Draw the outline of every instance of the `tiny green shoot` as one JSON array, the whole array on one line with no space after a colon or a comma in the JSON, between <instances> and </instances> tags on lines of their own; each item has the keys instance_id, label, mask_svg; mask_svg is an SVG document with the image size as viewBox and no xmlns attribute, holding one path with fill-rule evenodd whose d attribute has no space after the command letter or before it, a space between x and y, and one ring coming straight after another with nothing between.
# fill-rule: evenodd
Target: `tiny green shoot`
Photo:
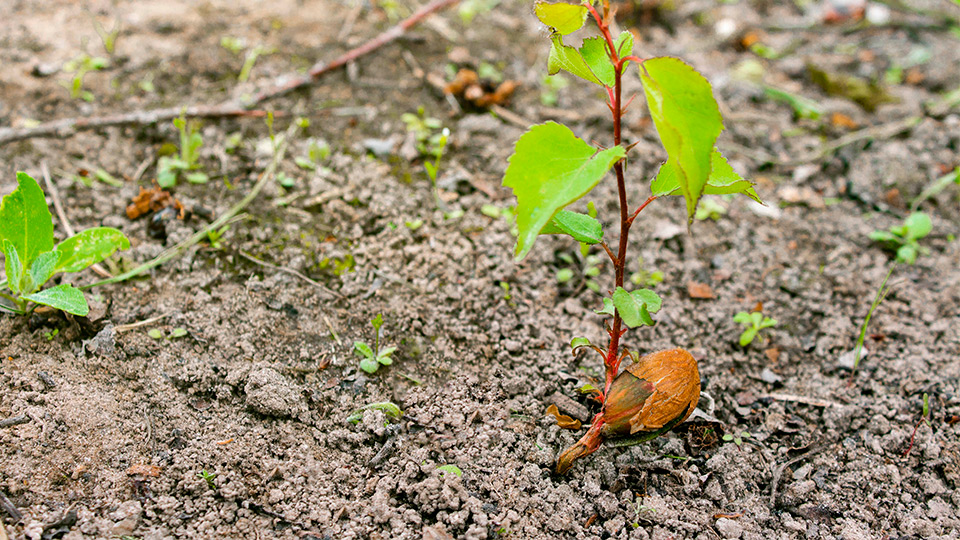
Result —
<instances>
[{"instance_id":1,"label":"tiny green shoot","mask_svg":"<svg viewBox=\"0 0 960 540\"><path fill-rule=\"evenodd\" d=\"M735 443L739 447L741 447L745 439L752 437L751 433L744 431L740 431L742 432L732 434L728 433L723 435L722 439L727 442L731 442Z\"/></svg>"},{"instance_id":2,"label":"tiny green shoot","mask_svg":"<svg viewBox=\"0 0 960 540\"><path fill-rule=\"evenodd\" d=\"M93 93L83 88L83 82L85 77L88 73L105 69L109 62L106 58L100 57L92 57L86 53L82 53L76 57L66 62L63 66L64 73L72 73L73 75L70 81L62 81L61 85L65 87L70 93L71 99L82 99L88 102L92 102L95 98Z\"/></svg>"},{"instance_id":3,"label":"tiny green shoot","mask_svg":"<svg viewBox=\"0 0 960 540\"><path fill-rule=\"evenodd\" d=\"M202 137L198 131L199 127L196 122L187 120L183 114L180 118L173 119L173 123L178 131L180 144L178 157L164 156L159 158L157 168L157 182L159 186L166 189L174 186L181 175L188 181L192 183L206 183L209 179L206 173L200 171L199 152L204 143Z\"/></svg>"},{"instance_id":4,"label":"tiny green shoot","mask_svg":"<svg viewBox=\"0 0 960 540\"><path fill-rule=\"evenodd\" d=\"M346 422L356 424L361 421L364 411L369 410L379 410L385 413L387 417L395 420L401 418L403 413L401 409L395 404L391 402L378 402L374 403L371 403L363 407L352 412L350 416L347 417Z\"/></svg>"},{"instance_id":5,"label":"tiny green shoot","mask_svg":"<svg viewBox=\"0 0 960 540\"><path fill-rule=\"evenodd\" d=\"M382 314L378 314L371 322L375 330L375 342L372 348L366 343L362 341L354 341L354 351L361 357L360 368L367 373L372 374L376 372L381 365L387 366L392 364L393 360L391 356L397 349L393 346L380 349L380 329L383 324Z\"/></svg>"},{"instance_id":6,"label":"tiny green shoot","mask_svg":"<svg viewBox=\"0 0 960 540\"><path fill-rule=\"evenodd\" d=\"M867 328L873 314L888 294L890 289L887 285L889 279L896 268L896 263L890 269L884 278L861 326L857 342L855 348L853 370L852 368L850 383L852 382L861 359Z\"/></svg>"},{"instance_id":7,"label":"tiny green shoot","mask_svg":"<svg viewBox=\"0 0 960 540\"><path fill-rule=\"evenodd\" d=\"M458 477L462 477L462 472L460 468L455 465L449 464L437 466L437 470L442 474L452 474Z\"/></svg>"},{"instance_id":8,"label":"tiny green shoot","mask_svg":"<svg viewBox=\"0 0 960 540\"><path fill-rule=\"evenodd\" d=\"M204 469L197 473L197 477L198 477L205 481L209 489L216 491L216 486L214 480L218 474L209 472L205 469Z\"/></svg>"},{"instance_id":9,"label":"tiny green shoot","mask_svg":"<svg viewBox=\"0 0 960 540\"><path fill-rule=\"evenodd\" d=\"M928 235L932 230L932 222L927 214L920 212L914 212L908 216L902 226L894 226L887 230L876 230L870 233L869 238L879 243L885 248L896 253L896 261L908 264L914 264L919 255L929 253L929 249L924 246L920 246L918 241Z\"/></svg>"},{"instance_id":10,"label":"tiny green shoot","mask_svg":"<svg viewBox=\"0 0 960 540\"><path fill-rule=\"evenodd\" d=\"M743 348L751 343L762 329L776 326L779 322L773 318L765 317L761 312L747 312L743 311L736 314L733 319L735 322L745 326L745 330L741 334L739 338L739 343Z\"/></svg>"}]
</instances>

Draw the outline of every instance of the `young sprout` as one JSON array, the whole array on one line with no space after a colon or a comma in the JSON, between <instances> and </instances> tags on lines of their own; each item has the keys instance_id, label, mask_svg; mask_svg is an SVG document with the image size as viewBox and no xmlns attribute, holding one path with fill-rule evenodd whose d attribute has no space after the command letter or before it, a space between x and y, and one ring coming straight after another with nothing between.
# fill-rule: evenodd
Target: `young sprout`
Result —
<instances>
[{"instance_id":1,"label":"young sprout","mask_svg":"<svg viewBox=\"0 0 960 540\"><path fill-rule=\"evenodd\" d=\"M745 431L741 431L738 435L737 433L731 434L725 434L722 439L727 442L734 442L740 448L745 439L752 437L750 433Z\"/></svg>"},{"instance_id":2,"label":"young sprout","mask_svg":"<svg viewBox=\"0 0 960 540\"><path fill-rule=\"evenodd\" d=\"M895 252L897 261L909 264L914 264L919 254L929 254L928 248L919 245L918 241L928 235L932 230L932 222L927 214L920 212L913 212L904 222L903 226L895 226L886 231L876 230L870 233L870 239L880 243L884 248Z\"/></svg>"},{"instance_id":3,"label":"young sprout","mask_svg":"<svg viewBox=\"0 0 960 540\"><path fill-rule=\"evenodd\" d=\"M378 369L380 365L390 366L393 361L391 357L392 353L397 349L393 346L382 349L379 348L380 329L383 323L382 315L378 314L370 323L375 329L375 342L372 348L366 343L362 341L355 341L354 346L355 352L361 357L360 368L364 371L371 374L375 373Z\"/></svg>"},{"instance_id":4,"label":"young sprout","mask_svg":"<svg viewBox=\"0 0 960 540\"><path fill-rule=\"evenodd\" d=\"M733 318L734 322L738 323L746 327L740 336L739 342L742 347L745 347L751 343L762 329L776 326L779 321L765 316L760 312L739 312Z\"/></svg>"},{"instance_id":5,"label":"young sprout","mask_svg":"<svg viewBox=\"0 0 960 540\"><path fill-rule=\"evenodd\" d=\"M202 137L198 131L199 127L196 122L188 121L184 115L172 121L178 131L180 144L178 157L164 156L159 158L157 166L157 184L163 188L169 188L175 185L179 176L183 174L187 181L194 183L206 183L209 179L206 173L200 171L199 152L204 143ZM176 152L175 148L171 151Z\"/></svg>"}]
</instances>

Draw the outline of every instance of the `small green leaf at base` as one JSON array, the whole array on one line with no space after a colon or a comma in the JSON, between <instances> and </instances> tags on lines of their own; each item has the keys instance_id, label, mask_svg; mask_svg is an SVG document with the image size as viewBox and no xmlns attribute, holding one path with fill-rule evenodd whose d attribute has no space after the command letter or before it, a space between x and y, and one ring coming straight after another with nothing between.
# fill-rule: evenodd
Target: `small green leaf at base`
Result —
<instances>
[{"instance_id":1,"label":"small green leaf at base","mask_svg":"<svg viewBox=\"0 0 960 540\"><path fill-rule=\"evenodd\" d=\"M584 337L576 337L572 339L570 346L575 353L579 348L592 346L592 344L588 338Z\"/></svg>"},{"instance_id":2,"label":"small green leaf at base","mask_svg":"<svg viewBox=\"0 0 960 540\"><path fill-rule=\"evenodd\" d=\"M629 292L618 286L612 297L612 303L626 326L633 328L640 326L653 326L655 323L650 314L659 310L662 302L659 296L648 288Z\"/></svg>"},{"instance_id":3,"label":"small green leaf at base","mask_svg":"<svg viewBox=\"0 0 960 540\"><path fill-rule=\"evenodd\" d=\"M575 136L570 129L554 122L548 122L534 126L518 140L514 154L510 158L503 182L504 186L512 188L517 199L517 224L519 231L515 254L516 261L522 260L532 247L537 237L558 211L588 193L600 180L612 165L624 157L626 150L618 146L599 152L593 147Z\"/></svg>"},{"instance_id":4,"label":"small green leaf at base","mask_svg":"<svg viewBox=\"0 0 960 540\"><path fill-rule=\"evenodd\" d=\"M603 231L600 222L594 218L587 215L565 210L560 210L554 215L552 219L542 230L540 234L567 234L579 242L590 244L597 244L603 241Z\"/></svg>"},{"instance_id":5,"label":"small green leaf at base","mask_svg":"<svg viewBox=\"0 0 960 540\"><path fill-rule=\"evenodd\" d=\"M54 274L56 265L59 258L59 253L55 250L42 253L36 257L31 266L29 272L30 289L35 290L40 287Z\"/></svg>"},{"instance_id":6,"label":"small green leaf at base","mask_svg":"<svg viewBox=\"0 0 960 540\"><path fill-rule=\"evenodd\" d=\"M376 372L379 366L379 364L374 358L366 358L361 359L359 366L362 370L370 374L372 374Z\"/></svg>"},{"instance_id":7,"label":"small green leaf at base","mask_svg":"<svg viewBox=\"0 0 960 540\"><path fill-rule=\"evenodd\" d=\"M462 471L458 467L454 465L449 464L447 465L437 466L437 470L443 473L452 473L458 477L462 477Z\"/></svg>"},{"instance_id":8,"label":"small green leaf at base","mask_svg":"<svg viewBox=\"0 0 960 540\"><path fill-rule=\"evenodd\" d=\"M375 360L375 355L373 351L368 344L360 341L354 341L354 349L364 357L368 359L371 359Z\"/></svg>"},{"instance_id":9,"label":"small green leaf at base","mask_svg":"<svg viewBox=\"0 0 960 540\"><path fill-rule=\"evenodd\" d=\"M23 296L24 299L40 304L49 306L79 316L86 316L89 312L89 307L81 291L69 284L62 284L32 294Z\"/></svg>"},{"instance_id":10,"label":"small green leaf at base","mask_svg":"<svg viewBox=\"0 0 960 540\"><path fill-rule=\"evenodd\" d=\"M21 283L24 269L15 245L9 240L4 238L2 241L2 247L5 258L5 271L7 282L7 287L16 294L21 293Z\"/></svg>"},{"instance_id":11,"label":"small green leaf at base","mask_svg":"<svg viewBox=\"0 0 960 540\"><path fill-rule=\"evenodd\" d=\"M123 233L115 228L105 227L97 227L84 230L58 244L55 249L60 255L56 267L56 272L79 272L94 264L101 262L116 251L129 249L130 245L129 241Z\"/></svg>"}]
</instances>

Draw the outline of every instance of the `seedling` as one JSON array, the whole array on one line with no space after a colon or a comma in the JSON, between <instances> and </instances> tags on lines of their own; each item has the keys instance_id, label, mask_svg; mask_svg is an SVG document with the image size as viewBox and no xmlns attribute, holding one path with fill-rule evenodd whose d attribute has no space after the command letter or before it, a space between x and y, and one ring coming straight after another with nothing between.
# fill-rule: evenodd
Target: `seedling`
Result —
<instances>
[{"instance_id":1,"label":"seedling","mask_svg":"<svg viewBox=\"0 0 960 540\"><path fill-rule=\"evenodd\" d=\"M99 37L107 54L111 56L115 53L116 47L116 41L119 35L121 28L121 22L119 19L115 22L110 30L107 30L95 17L91 16L95 30Z\"/></svg>"},{"instance_id":2,"label":"seedling","mask_svg":"<svg viewBox=\"0 0 960 540\"><path fill-rule=\"evenodd\" d=\"M361 421L364 410L379 410L385 413L388 418L399 419L403 413L401 409L395 404L391 402L379 402L375 403L371 403L361 408L354 411L346 420L347 422L355 424L359 423Z\"/></svg>"},{"instance_id":3,"label":"seedling","mask_svg":"<svg viewBox=\"0 0 960 540\"><path fill-rule=\"evenodd\" d=\"M626 372L633 381L618 376L622 359L628 356L619 343L628 329L656 324L651 316L660 309L661 299L650 289L626 290L625 271L631 226L642 210L654 200L668 196L682 196L689 225L703 194L741 193L757 200L752 183L741 178L714 146L724 124L709 81L680 59L669 57L643 59L633 55L634 35L627 30L613 37L609 23L613 17L607 0L602 0L596 8L591 1L575 4L536 2L535 14L550 30L551 47L547 70L552 76L562 70L603 88L612 118L612 143L597 147L576 136L570 129L553 121L532 126L517 142L502 183L513 190L517 200L518 237L514 254L518 262L526 257L540 234L566 234L578 242L602 248L613 264L615 282L598 313L605 315L609 341L606 349L586 344L602 356L607 374L599 400L604 406L582 439L559 456L556 470L563 474L575 460L597 450L604 439L636 431L652 437L665 433L691 413L699 396L699 376L694 358L683 350L663 351L660 357L671 371L663 374L650 362L635 364L638 375ZM632 146L622 139L622 114L632 99L622 99L622 76L639 74L652 120L668 156L651 184L651 196L639 207L629 204L625 162ZM620 239L608 245L602 222L595 217L565 209L590 192L613 167L618 190ZM564 37L581 29L589 15L594 19L601 35L584 39L579 48L566 44ZM661 407L642 408L648 396L659 391L672 393ZM675 382L676 394L664 389ZM619 393L610 394L616 379ZM656 373L659 379L642 379ZM627 72L632 63L639 69ZM657 425L643 423L644 417Z\"/></svg>"},{"instance_id":4,"label":"seedling","mask_svg":"<svg viewBox=\"0 0 960 540\"><path fill-rule=\"evenodd\" d=\"M214 481L218 474L214 473L210 473L204 469L197 473L197 476L205 481L210 490L217 490Z\"/></svg>"},{"instance_id":5,"label":"seedling","mask_svg":"<svg viewBox=\"0 0 960 540\"><path fill-rule=\"evenodd\" d=\"M727 208L714 198L710 197L706 197L701 200L701 204L699 205L695 214L695 219L699 221L710 219L717 221L724 215L727 213Z\"/></svg>"},{"instance_id":6,"label":"seedling","mask_svg":"<svg viewBox=\"0 0 960 540\"><path fill-rule=\"evenodd\" d=\"M391 357L392 353L396 351L396 347L387 347L383 349L379 348L380 329L383 323L382 315L378 314L370 323L375 329L375 341L373 349L364 341L355 341L354 346L355 352L361 357L360 368L364 371L371 374L375 373L378 369L380 365L390 366L393 361Z\"/></svg>"},{"instance_id":7,"label":"seedling","mask_svg":"<svg viewBox=\"0 0 960 540\"><path fill-rule=\"evenodd\" d=\"M919 245L918 241L928 235L932 230L932 222L927 214L920 212L915 212L908 216L903 225L891 227L888 231L876 230L869 234L870 239L880 243L885 248L895 252L897 261L909 264L914 264L918 255L930 253L927 248Z\"/></svg>"},{"instance_id":8,"label":"seedling","mask_svg":"<svg viewBox=\"0 0 960 540\"><path fill-rule=\"evenodd\" d=\"M658 270L647 270L644 266L644 262L642 257L638 257L638 271L631 274L630 281L635 285L640 286L653 287L664 281L664 273Z\"/></svg>"},{"instance_id":9,"label":"seedling","mask_svg":"<svg viewBox=\"0 0 960 540\"><path fill-rule=\"evenodd\" d=\"M747 328L740 334L739 342L742 347L745 347L751 343L762 329L776 326L779 321L765 316L760 312L739 312L733 317L734 322L739 323Z\"/></svg>"},{"instance_id":10,"label":"seedling","mask_svg":"<svg viewBox=\"0 0 960 540\"><path fill-rule=\"evenodd\" d=\"M92 57L84 52L75 58L66 62L63 66L63 71L67 73L72 73L74 77L69 81L62 81L61 83L70 93L71 99L82 99L91 103L94 99L94 94L88 90L83 89L83 81L87 73L104 69L108 64L108 59L101 57Z\"/></svg>"},{"instance_id":11,"label":"seedling","mask_svg":"<svg viewBox=\"0 0 960 540\"><path fill-rule=\"evenodd\" d=\"M217 229L210 230L207 234L208 243L213 250L222 250L223 246L222 239L225 233L229 231L230 226L229 224Z\"/></svg>"},{"instance_id":12,"label":"seedling","mask_svg":"<svg viewBox=\"0 0 960 540\"><path fill-rule=\"evenodd\" d=\"M723 435L722 439L727 442L732 442L737 445L738 448L741 447L745 439L752 437L750 433L745 431L741 431L738 435L737 433L732 434L728 433Z\"/></svg>"},{"instance_id":13,"label":"seedling","mask_svg":"<svg viewBox=\"0 0 960 540\"><path fill-rule=\"evenodd\" d=\"M559 91L570 85L567 79L560 74L552 76L547 75L543 77L540 95L541 104L549 107L556 106L559 100Z\"/></svg>"},{"instance_id":14,"label":"seedling","mask_svg":"<svg viewBox=\"0 0 960 540\"><path fill-rule=\"evenodd\" d=\"M427 116L422 105L415 113L405 113L401 115L401 119L406 125L407 131L413 135L415 139L416 148L422 156L438 158L442 154L449 131L444 136L442 123L439 119Z\"/></svg>"},{"instance_id":15,"label":"seedling","mask_svg":"<svg viewBox=\"0 0 960 540\"><path fill-rule=\"evenodd\" d=\"M923 393L923 401L922 416L915 426L910 439L909 445L903 455L903 458L908 457L914 445L916 433L922 423L926 423L928 427L932 427L930 420L930 415L929 398L927 393Z\"/></svg>"},{"instance_id":16,"label":"seedling","mask_svg":"<svg viewBox=\"0 0 960 540\"><path fill-rule=\"evenodd\" d=\"M895 264L887 273L879 288L870 308L861 326L854 353L854 362L850 380L851 385L861 358L867 327L871 319L873 314L885 298L889 291L887 283L896 267Z\"/></svg>"},{"instance_id":17,"label":"seedling","mask_svg":"<svg viewBox=\"0 0 960 540\"><path fill-rule=\"evenodd\" d=\"M107 227L97 227L84 230L54 246L53 222L41 188L34 179L24 172L18 172L17 177L18 187L0 201L0 242L5 258L5 280L0 281L0 290L7 289L8 293L0 292L0 309L17 314L28 314L39 304L49 306L75 315L87 316L89 308L81 290L66 283L43 289L44 285L56 274L79 272L105 259L118 250L129 249L129 241L120 230Z\"/></svg>"},{"instance_id":18,"label":"seedling","mask_svg":"<svg viewBox=\"0 0 960 540\"><path fill-rule=\"evenodd\" d=\"M445 465L437 466L437 470L441 472L441 474L452 474L458 477L462 477L462 471L456 465L449 464Z\"/></svg>"},{"instance_id":19,"label":"seedling","mask_svg":"<svg viewBox=\"0 0 960 540\"><path fill-rule=\"evenodd\" d=\"M169 340L179 338L188 335L188 331L186 329L179 327L172 329L169 335L164 335L163 331L157 328L152 329L147 332L148 336L156 340L164 339Z\"/></svg>"},{"instance_id":20,"label":"seedling","mask_svg":"<svg viewBox=\"0 0 960 540\"><path fill-rule=\"evenodd\" d=\"M440 196L437 181L439 170L440 161L450 133L448 128L443 128L441 132L440 137L435 144L435 150L433 154L435 158L433 164L428 160L424 160L424 167L433 187L434 195L438 209L444 209L445 205Z\"/></svg>"},{"instance_id":21,"label":"seedling","mask_svg":"<svg viewBox=\"0 0 960 540\"><path fill-rule=\"evenodd\" d=\"M299 156L294 159L297 166L305 170L314 171L318 168L320 163L325 160L330 156L330 148L326 141L311 139L308 145L308 151L306 156Z\"/></svg>"},{"instance_id":22,"label":"seedling","mask_svg":"<svg viewBox=\"0 0 960 540\"><path fill-rule=\"evenodd\" d=\"M582 285L599 294L601 285L594 279L600 274L600 269L599 265L602 260L599 255L591 254L584 254L584 252L589 253L588 246L584 244L580 254L582 256L576 259L569 253L560 253L556 256L567 265L575 267L576 271L572 268L563 268L557 271L556 276L558 283L566 283L571 281L579 274L582 279Z\"/></svg>"},{"instance_id":23,"label":"seedling","mask_svg":"<svg viewBox=\"0 0 960 540\"><path fill-rule=\"evenodd\" d=\"M182 174L190 183L206 183L209 179L206 173L200 171L199 158L199 150L204 145L202 137L198 131L199 127L196 122L188 120L183 116L173 120L174 126L178 129L180 143L179 152L179 157L163 156L159 158L157 168L157 184L163 188L172 188ZM173 152L177 152L174 147Z\"/></svg>"},{"instance_id":24,"label":"seedling","mask_svg":"<svg viewBox=\"0 0 960 540\"><path fill-rule=\"evenodd\" d=\"M656 509L649 506L643 505L643 498L640 494L635 494L635 501L632 506L635 512L634 521L631 525L635 528L639 528L640 526L639 522L644 519L642 515L649 513L655 513Z\"/></svg>"},{"instance_id":25,"label":"seedling","mask_svg":"<svg viewBox=\"0 0 960 540\"><path fill-rule=\"evenodd\" d=\"M915 211L921 203L930 198L935 196L947 188L950 184L960 185L960 165L952 171L940 177L925 188L914 200L911 204L911 209Z\"/></svg>"}]
</instances>

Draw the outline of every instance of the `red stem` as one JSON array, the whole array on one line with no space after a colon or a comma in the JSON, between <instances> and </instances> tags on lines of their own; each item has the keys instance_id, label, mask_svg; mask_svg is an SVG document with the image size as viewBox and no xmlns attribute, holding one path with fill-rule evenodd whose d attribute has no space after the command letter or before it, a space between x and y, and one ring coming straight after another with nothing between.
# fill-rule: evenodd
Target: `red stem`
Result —
<instances>
[{"instance_id":1,"label":"red stem","mask_svg":"<svg viewBox=\"0 0 960 540\"><path fill-rule=\"evenodd\" d=\"M620 58L608 26L593 6L589 4L587 6L607 44L610 60L614 67L615 84L613 88L607 88L613 120L614 136L614 145L620 145L622 141L622 121L623 108L621 79L623 66L630 60L641 64L644 60L632 55ZM633 213L629 215L624 173L624 160L620 160L613 166L617 179L619 202L621 214L620 233L618 251L615 256L607 245L603 244L615 268L616 287L623 287L630 227L639 213L657 197L651 196ZM622 358L618 353L621 335L626 331L619 313L615 312L613 326L609 333L610 339L605 360L606 379L603 396L607 395L615 377L618 373Z\"/></svg>"}]
</instances>

